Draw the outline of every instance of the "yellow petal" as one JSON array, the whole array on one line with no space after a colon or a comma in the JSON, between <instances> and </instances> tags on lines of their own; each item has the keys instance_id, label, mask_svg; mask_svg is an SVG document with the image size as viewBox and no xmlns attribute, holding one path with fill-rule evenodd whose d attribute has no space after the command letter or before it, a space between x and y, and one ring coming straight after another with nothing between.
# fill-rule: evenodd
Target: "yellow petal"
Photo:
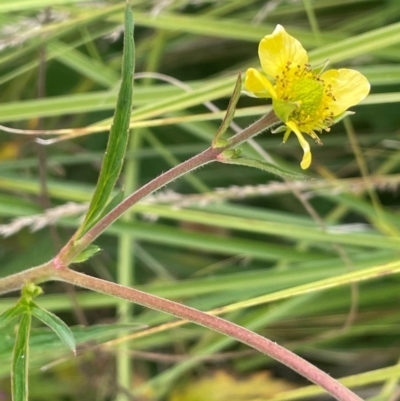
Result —
<instances>
[{"instance_id":1,"label":"yellow petal","mask_svg":"<svg viewBox=\"0 0 400 401\"><path fill-rule=\"evenodd\" d=\"M259 56L262 67L266 75L274 78L286 68L288 62L295 63L293 64L303 66L308 63L308 56L306 51L298 40L287 33L281 25L277 25L273 33L264 37L259 44Z\"/></svg>"},{"instance_id":2,"label":"yellow petal","mask_svg":"<svg viewBox=\"0 0 400 401\"><path fill-rule=\"evenodd\" d=\"M300 164L300 165L303 170L308 168L311 164L312 160L312 156L309 144L308 143L303 136L295 123L291 121L290 121L285 124L296 134L296 135L299 142L304 152L302 160Z\"/></svg>"},{"instance_id":3,"label":"yellow petal","mask_svg":"<svg viewBox=\"0 0 400 401\"><path fill-rule=\"evenodd\" d=\"M350 107L356 105L366 97L370 90L370 85L367 79L362 74L355 70L349 69L340 69L338 70L330 70L325 72L320 76L326 85L331 85L331 90L333 95L336 100L331 102L329 105L329 110L336 116L342 113Z\"/></svg>"},{"instance_id":4,"label":"yellow petal","mask_svg":"<svg viewBox=\"0 0 400 401\"><path fill-rule=\"evenodd\" d=\"M253 92L256 96L261 97L276 97L276 93L271 82L267 78L254 68L250 68L246 71L245 82L245 87L249 92Z\"/></svg>"}]
</instances>

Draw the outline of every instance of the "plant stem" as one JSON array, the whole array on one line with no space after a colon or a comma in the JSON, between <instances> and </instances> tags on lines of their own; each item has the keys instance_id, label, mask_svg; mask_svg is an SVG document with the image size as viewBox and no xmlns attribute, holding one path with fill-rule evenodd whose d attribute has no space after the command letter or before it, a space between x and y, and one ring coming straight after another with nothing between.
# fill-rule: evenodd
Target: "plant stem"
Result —
<instances>
[{"instance_id":1,"label":"plant stem","mask_svg":"<svg viewBox=\"0 0 400 401\"><path fill-rule=\"evenodd\" d=\"M265 115L248 127L239 132L235 135L230 138L229 141L230 144L228 148L231 148L238 145L270 128L271 128L280 122L280 119L276 115L272 109L268 114Z\"/></svg>"},{"instance_id":2,"label":"plant stem","mask_svg":"<svg viewBox=\"0 0 400 401\"><path fill-rule=\"evenodd\" d=\"M0 294L20 289L26 284L30 282L38 283L50 280L62 281L95 291L114 296L169 314L205 327L238 340L286 365L311 381L323 388L340 401L363 401L359 397L327 374L303 359L275 343L249 330L223 319L178 303L149 294L124 286L82 274L67 268L74 258L99 236L102 232L138 201L184 174L210 162L218 160L218 156L224 152L254 136L278 122L274 113L270 113L232 137L226 146L208 149L164 173L136 191L116 207L77 241L73 237L56 257L50 262L14 275L0 279Z\"/></svg>"},{"instance_id":3,"label":"plant stem","mask_svg":"<svg viewBox=\"0 0 400 401\"><path fill-rule=\"evenodd\" d=\"M97 278L91 277L69 269L55 270L53 280L63 281L88 289L125 299L143 306L173 315L179 318L192 322L233 338L279 361L297 372L312 382L320 386L337 399L341 401L362 401L362 399L328 375L310 363L288 350L266 338L247 329L237 325L219 317L210 315L206 313L181 304L146 293L141 291L116 284Z\"/></svg>"},{"instance_id":4,"label":"plant stem","mask_svg":"<svg viewBox=\"0 0 400 401\"><path fill-rule=\"evenodd\" d=\"M54 275L54 264L52 260L41 265L4 277L0 278L0 295L8 293L19 290L23 288L25 284L33 282L34 283L39 283L49 281Z\"/></svg>"},{"instance_id":5,"label":"plant stem","mask_svg":"<svg viewBox=\"0 0 400 401\"><path fill-rule=\"evenodd\" d=\"M56 264L61 267L70 265L73 259L89 245L109 226L115 221L132 206L140 200L181 176L211 162L218 160L218 156L227 150L232 148L267 129L274 125L279 121L274 113L270 112L242 131L230 138L229 142L226 146L213 148L211 147L167 171L140 188L118 205L100 220L77 241L73 238L69 241L56 258Z\"/></svg>"}]
</instances>

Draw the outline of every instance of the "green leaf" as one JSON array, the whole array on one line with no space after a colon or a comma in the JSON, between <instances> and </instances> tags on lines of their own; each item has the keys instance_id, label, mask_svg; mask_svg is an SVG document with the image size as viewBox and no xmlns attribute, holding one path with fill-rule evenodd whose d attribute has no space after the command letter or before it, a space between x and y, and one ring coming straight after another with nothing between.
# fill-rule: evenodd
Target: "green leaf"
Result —
<instances>
[{"instance_id":1,"label":"green leaf","mask_svg":"<svg viewBox=\"0 0 400 401\"><path fill-rule=\"evenodd\" d=\"M84 262L90 258L94 255L101 250L101 248L95 245L91 244L83 251L74 258L71 263L80 263Z\"/></svg>"},{"instance_id":2,"label":"green leaf","mask_svg":"<svg viewBox=\"0 0 400 401\"><path fill-rule=\"evenodd\" d=\"M28 369L29 347L29 337L31 325L31 316L29 312L22 315L14 345L12 365L12 401L28 401Z\"/></svg>"},{"instance_id":3,"label":"green leaf","mask_svg":"<svg viewBox=\"0 0 400 401\"><path fill-rule=\"evenodd\" d=\"M122 190L118 190L116 194L109 202L100 213L91 223L87 228L91 227L94 225L105 216L112 210L120 203L123 201L124 197L124 191ZM78 260L73 263L76 263L83 262L84 260Z\"/></svg>"},{"instance_id":4,"label":"green leaf","mask_svg":"<svg viewBox=\"0 0 400 401\"><path fill-rule=\"evenodd\" d=\"M213 147L225 146L227 145L223 142L219 145L219 141L221 137L226 131L231 123L234 117L237 103L240 97L242 85L242 78L239 72L236 82L233 93L228 105L225 116L213 140Z\"/></svg>"},{"instance_id":5,"label":"green leaf","mask_svg":"<svg viewBox=\"0 0 400 401\"><path fill-rule=\"evenodd\" d=\"M59 318L55 315L48 311L41 308L34 303L31 310L32 315L39 319L46 325L53 330L64 344L75 353L76 349L76 344L74 336L72 332L66 324Z\"/></svg>"},{"instance_id":6,"label":"green leaf","mask_svg":"<svg viewBox=\"0 0 400 401\"><path fill-rule=\"evenodd\" d=\"M30 309L32 304L32 299L37 296L43 293L42 289L33 283L28 283L21 291L22 294L20 299L16 305L10 308L4 312L0 315L0 327L7 326L13 320L19 316L26 313L30 313Z\"/></svg>"},{"instance_id":7,"label":"green leaf","mask_svg":"<svg viewBox=\"0 0 400 401\"><path fill-rule=\"evenodd\" d=\"M134 55L135 51L133 35L133 23L132 12L128 4L125 9L125 26L122 80L113 121L106 150L101 169L96 188L83 224L78 231L77 239L89 229L99 217L105 207L121 171L126 151L129 135L129 127L132 104L133 82L135 59Z\"/></svg>"},{"instance_id":8,"label":"green leaf","mask_svg":"<svg viewBox=\"0 0 400 401\"><path fill-rule=\"evenodd\" d=\"M61 354L66 355L66 350L65 345L59 341L58 334L44 326L32 328L30 334L30 364L38 360L48 361ZM76 344L82 345L86 343L96 344L116 338L123 332L129 331L133 332L146 328L145 324L113 324L103 324L85 327L81 326L72 326L70 329L75 339ZM2 363L0 365L0 373L6 370L10 371L10 364L9 362L15 341L14 342L15 331L9 327L0 331L0 359ZM45 355L46 352L51 352L51 355ZM7 367L1 365L7 362ZM39 365L35 363L35 366Z\"/></svg>"},{"instance_id":9,"label":"green leaf","mask_svg":"<svg viewBox=\"0 0 400 401\"><path fill-rule=\"evenodd\" d=\"M26 312L26 307L20 303L18 303L18 304L10 308L4 312L0 315L0 328L6 326L10 323L16 318L22 314Z\"/></svg>"},{"instance_id":10,"label":"green leaf","mask_svg":"<svg viewBox=\"0 0 400 401\"><path fill-rule=\"evenodd\" d=\"M285 170L278 166L267 162L248 158L236 157L230 157L231 155L224 152L222 157L218 158L218 161L222 162L222 163L239 165L257 168L281 177L286 178L297 180L308 180L311 178L307 176L293 171Z\"/></svg>"}]
</instances>

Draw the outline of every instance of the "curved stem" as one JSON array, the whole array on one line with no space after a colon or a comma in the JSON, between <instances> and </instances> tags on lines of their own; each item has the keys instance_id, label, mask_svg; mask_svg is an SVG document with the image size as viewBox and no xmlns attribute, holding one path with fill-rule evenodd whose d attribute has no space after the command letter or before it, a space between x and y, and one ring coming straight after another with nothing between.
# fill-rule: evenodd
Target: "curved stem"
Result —
<instances>
[{"instance_id":1,"label":"curved stem","mask_svg":"<svg viewBox=\"0 0 400 401\"><path fill-rule=\"evenodd\" d=\"M229 142L226 146L220 147L211 147L167 171L140 188L129 196L106 215L84 234L79 238L73 237L60 252L55 261L58 266L68 266L76 256L86 248L90 244L109 226L131 207L146 196L152 193L181 176L201 166L217 160L219 155L225 151L232 148L271 127L279 121L273 111L264 116L242 131L230 138Z\"/></svg>"},{"instance_id":2,"label":"curved stem","mask_svg":"<svg viewBox=\"0 0 400 401\"><path fill-rule=\"evenodd\" d=\"M136 191L99 221L80 238L73 237L56 257L51 261L47 263L11 276L0 279L0 294L20 289L28 282L38 283L50 280L64 281L78 286L124 299L158 311L164 312L208 328L238 340L286 365L311 381L323 388L340 401L363 401L359 397L327 374L290 351L267 339L249 330L223 319L169 300L165 299L130 288L79 273L68 268L74 257L87 247L91 243L110 225L134 204L143 198L184 174L210 162L216 161L221 153L239 144L263 131L278 121L273 111L260 119L241 132L233 136L226 146L208 149L164 173Z\"/></svg>"},{"instance_id":3,"label":"curved stem","mask_svg":"<svg viewBox=\"0 0 400 401\"><path fill-rule=\"evenodd\" d=\"M19 290L23 288L25 284L32 282L37 284L51 280L54 275L55 266L52 260L41 265L4 277L0 278L0 295L8 293Z\"/></svg>"},{"instance_id":4,"label":"curved stem","mask_svg":"<svg viewBox=\"0 0 400 401\"><path fill-rule=\"evenodd\" d=\"M161 311L205 327L238 340L284 364L297 372L312 382L323 388L339 401L363 401L358 396L331 377L310 363L290 351L271 341L251 331L221 318L189 307L181 304L130 288L83 274L64 267L57 267L55 259L45 264L5 278L0 279L0 294L20 289L28 282L38 283L51 280L63 281L84 288L121 298L155 310Z\"/></svg>"},{"instance_id":5,"label":"curved stem","mask_svg":"<svg viewBox=\"0 0 400 401\"><path fill-rule=\"evenodd\" d=\"M78 272L68 269L56 270L52 279L66 282L98 292L104 293L128 300L146 307L170 314L182 319L192 322L233 338L279 361L297 372L312 382L320 386L337 399L341 401L363 401L358 396L334 379L310 363L276 343L249 330L223 319L175 302L165 299L134 289L100 279L88 276Z\"/></svg>"}]
</instances>

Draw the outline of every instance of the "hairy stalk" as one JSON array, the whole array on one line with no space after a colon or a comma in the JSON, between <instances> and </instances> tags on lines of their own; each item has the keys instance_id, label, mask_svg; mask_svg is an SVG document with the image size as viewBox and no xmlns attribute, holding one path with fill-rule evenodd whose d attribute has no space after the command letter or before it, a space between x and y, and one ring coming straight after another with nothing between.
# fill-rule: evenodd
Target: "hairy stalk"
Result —
<instances>
[{"instance_id":1,"label":"hairy stalk","mask_svg":"<svg viewBox=\"0 0 400 401\"><path fill-rule=\"evenodd\" d=\"M143 306L173 315L180 318L203 326L238 340L286 365L314 383L319 385L337 399L343 401L362 401L359 397L327 374L297 355L266 338L249 330L216 316L213 316L187 306L134 289L123 286L100 279L88 276L78 272L68 269L55 270L53 279L59 281L64 281L88 289L125 299Z\"/></svg>"},{"instance_id":2,"label":"hairy stalk","mask_svg":"<svg viewBox=\"0 0 400 401\"><path fill-rule=\"evenodd\" d=\"M5 278L0 279L0 294L20 289L28 282L38 283L51 280L61 281L130 301L155 310L161 311L205 327L240 341L286 365L314 383L325 389L329 393L340 401L363 401L358 396L324 372L300 357L270 340L242 327L218 317L141 291L79 273L68 268L56 268L54 260L45 264Z\"/></svg>"},{"instance_id":3,"label":"hairy stalk","mask_svg":"<svg viewBox=\"0 0 400 401\"><path fill-rule=\"evenodd\" d=\"M204 165L217 160L219 155L225 151L237 145L258 134L276 124L279 121L274 113L270 112L242 131L232 137L226 146L215 148L211 147L199 154L172 168L154 179L134 192L98 222L85 234L77 242L73 237L64 247L53 260L47 263L4 278L0 278L0 295L13 291L21 289L26 283L31 282L38 283L49 280L53 273L52 269L65 270L72 263L74 258L96 239L101 233L133 205L148 195L158 190L179 177Z\"/></svg>"},{"instance_id":4,"label":"hairy stalk","mask_svg":"<svg viewBox=\"0 0 400 401\"><path fill-rule=\"evenodd\" d=\"M77 241L73 237L55 258L50 262L11 276L0 279L0 295L9 292L20 289L27 283L31 282L38 283L51 280L63 281L74 285L127 300L155 310L161 311L205 327L238 340L286 365L314 383L320 386L340 401L363 401L359 397L327 374L290 351L267 339L249 330L216 316L134 289L79 273L68 268L74 258L90 244L109 226L133 205L140 200L177 178L199 167L214 161L225 151L243 142L270 127L278 122L277 117L271 112L231 138L227 145L220 147L211 147L199 154L167 171L133 193L96 224Z\"/></svg>"},{"instance_id":5,"label":"hairy stalk","mask_svg":"<svg viewBox=\"0 0 400 401\"><path fill-rule=\"evenodd\" d=\"M53 260L40 265L26 270L21 272L4 277L0 279L0 295L20 290L28 283L32 282L37 284L51 280L54 275L54 265Z\"/></svg>"},{"instance_id":6,"label":"hairy stalk","mask_svg":"<svg viewBox=\"0 0 400 401\"><path fill-rule=\"evenodd\" d=\"M54 261L57 267L65 267L69 265L75 257L89 245L109 226L114 222L132 206L145 197L158 190L179 177L199 167L218 160L218 156L237 145L260 133L274 125L279 121L274 112L270 112L242 131L232 137L227 145L222 147L211 147L167 171L140 188L129 196L99 221L86 233L77 241L73 237L61 251Z\"/></svg>"}]
</instances>

